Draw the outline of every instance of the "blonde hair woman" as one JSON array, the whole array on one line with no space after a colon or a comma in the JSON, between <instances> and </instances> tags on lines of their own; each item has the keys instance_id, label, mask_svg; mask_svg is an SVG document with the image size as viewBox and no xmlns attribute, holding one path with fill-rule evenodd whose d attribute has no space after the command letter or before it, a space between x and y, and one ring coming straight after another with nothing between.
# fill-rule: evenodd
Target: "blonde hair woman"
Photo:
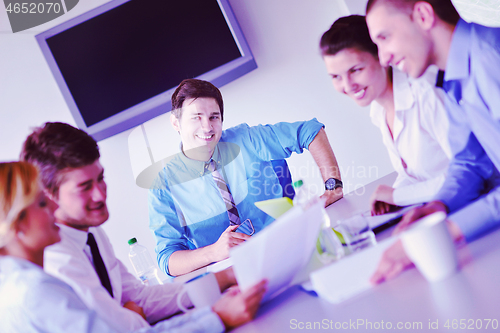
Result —
<instances>
[{"instance_id":1,"label":"blonde hair woman","mask_svg":"<svg viewBox=\"0 0 500 333\"><path fill-rule=\"evenodd\" d=\"M33 165L23 162L14 162L10 163L0 163L0 321L5 332L99 332L113 331L84 305L70 287L63 282L48 275L42 270L44 248L59 241L59 228L55 225L54 212L58 206L45 196L39 183L38 172Z\"/></svg>"}]
</instances>

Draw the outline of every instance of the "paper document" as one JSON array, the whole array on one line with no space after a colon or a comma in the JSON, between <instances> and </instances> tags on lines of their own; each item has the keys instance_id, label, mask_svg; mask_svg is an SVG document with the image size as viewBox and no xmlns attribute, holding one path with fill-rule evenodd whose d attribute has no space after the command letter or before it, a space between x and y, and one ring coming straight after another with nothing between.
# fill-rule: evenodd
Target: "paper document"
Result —
<instances>
[{"instance_id":1,"label":"paper document","mask_svg":"<svg viewBox=\"0 0 500 333\"><path fill-rule=\"evenodd\" d=\"M374 246L348 256L330 265L311 273L310 278L312 288L319 296L332 303L339 303L361 293L362 292L371 288L372 286L369 280L375 271L382 256L385 250L397 240L397 237L392 237Z\"/></svg>"},{"instance_id":2,"label":"paper document","mask_svg":"<svg viewBox=\"0 0 500 333\"><path fill-rule=\"evenodd\" d=\"M397 211L396 212L388 213L381 215L371 216L371 212L369 211L362 214L367 219L371 229L373 229L392 221L403 216L406 213L412 209L421 206L421 204L416 204L418 205L413 205L404 207Z\"/></svg>"},{"instance_id":3,"label":"paper document","mask_svg":"<svg viewBox=\"0 0 500 333\"><path fill-rule=\"evenodd\" d=\"M323 211L324 201L320 200L304 212L299 206L292 208L266 228L242 244L232 249L230 253L234 271L239 287L243 291L264 279L268 280L268 290L262 301L268 300L289 286L294 277L308 261L315 245L323 218Z\"/></svg>"}]
</instances>

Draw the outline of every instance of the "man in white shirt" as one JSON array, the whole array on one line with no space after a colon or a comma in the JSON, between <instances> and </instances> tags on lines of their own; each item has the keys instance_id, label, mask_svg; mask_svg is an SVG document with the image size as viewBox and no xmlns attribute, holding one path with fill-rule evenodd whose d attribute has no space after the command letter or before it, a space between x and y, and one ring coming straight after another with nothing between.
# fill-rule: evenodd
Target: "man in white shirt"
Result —
<instances>
[{"instance_id":1,"label":"man in white shirt","mask_svg":"<svg viewBox=\"0 0 500 333\"><path fill-rule=\"evenodd\" d=\"M99 161L100 155L96 141L85 132L63 123L46 123L43 127L37 128L27 139L24 144L21 158L36 165L40 169L42 182L46 192L59 206L55 214L56 220L60 226L61 242L49 247L45 250L44 267L47 272L69 284L88 307L96 311L98 315L118 331L126 332L145 327L179 311L176 302L177 295L182 287L179 283L145 287L140 281L127 271L126 267L116 258L109 240L101 226L109 217L106 202L106 184L104 180L104 170ZM261 283L249 293L230 293L214 305L211 315L200 317L203 322L196 326L204 327L208 331L219 331L237 326L251 319L255 313L265 289L265 283ZM216 275L220 289L223 290L235 282L233 271L227 270ZM183 301L186 306L190 306L190 300L186 297Z\"/></svg>"}]
</instances>

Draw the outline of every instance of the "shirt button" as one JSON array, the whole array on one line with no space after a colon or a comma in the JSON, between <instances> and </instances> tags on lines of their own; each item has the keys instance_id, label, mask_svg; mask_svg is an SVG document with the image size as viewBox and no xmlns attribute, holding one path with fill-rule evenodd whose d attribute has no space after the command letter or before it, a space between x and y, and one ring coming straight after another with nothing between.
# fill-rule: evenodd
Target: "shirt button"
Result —
<instances>
[{"instance_id":1,"label":"shirt button","mask_svg":"<svg viewBox=\"0 0 500 333\"><path fill-rule=\"evenodd\" d=\"M464 104L463 100L462 99L457 103L461 106L465 105Z\"/></svg>"}]
</instances>

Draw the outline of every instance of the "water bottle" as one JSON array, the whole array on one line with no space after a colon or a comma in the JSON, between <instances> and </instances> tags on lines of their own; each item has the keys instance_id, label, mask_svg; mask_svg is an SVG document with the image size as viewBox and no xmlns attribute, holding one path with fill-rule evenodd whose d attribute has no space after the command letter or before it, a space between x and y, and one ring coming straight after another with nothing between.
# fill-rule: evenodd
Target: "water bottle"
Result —
<instances>
[{"instance_id":1,"label":"water bottle","mask_svg":"<svg viewBox=\"0 0 500 333\"><path fill-rule=\"evenodd\" d=\"M129 246L130 244L129 258L136 273L136 274L142 282L145 285L149 286L163 284L158 276L158 272L157 267L150 255L146 247L138 244L136 238L133 238L128 241Z\"/></svg>"},{"instance_id":2,"label":"water bottle","mask_svg":"<svg viewBox=\"0 0 500 333\"><path fill-rule=\"evenodd\" d=\"M343 245L344 240L342 235L332 227L329 216L323 207L323 222L320 230L318 239L316 245L317 254L319 255L319 259L324 263L329 263L329 262L338 260L345 256L346 252Z\"/></svg>"},{"instance_id":3,"label":"water bottle","mask_svg":"<svg viewBox=\"0 0 500 333\"><path fill-rule=\"evenodd\" d=\"M345 254L341 239L342 235L332 228L329 217L323 206L322 209L322 223L316 245L317 253L320 259L324 263L329 263L329 262L341 259ZM306 210L320 199L310 188L306 186L302 180L299 180L293 183L296 193L292 204Z\"/></svg>"},{"instance_id":4,"label":"water bottle","mask_svg":"<svg viewBox=\"0 0 500 333\"><path fill-rule=\"evenodd\" d=\"M317 198L304 183L301 179L293 183L294 188L296 193L294 198L293 201L293 205L296 206L300 207L304 210L306 210L309 206L315 202Z\"/></svg>"}]
</instances>

